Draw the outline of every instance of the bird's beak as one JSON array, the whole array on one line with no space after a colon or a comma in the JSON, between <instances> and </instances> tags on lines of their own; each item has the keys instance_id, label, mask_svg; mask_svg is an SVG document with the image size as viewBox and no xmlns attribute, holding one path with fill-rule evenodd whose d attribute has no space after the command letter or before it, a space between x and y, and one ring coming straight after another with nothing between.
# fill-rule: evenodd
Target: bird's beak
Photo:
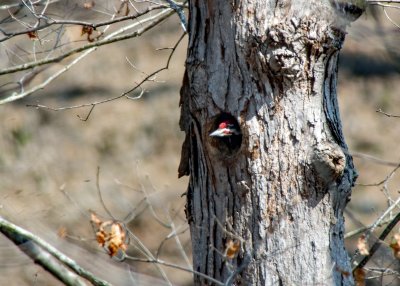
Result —
<instances>
[{"instance_id":1,"label":"bird's beak","mask_svg":"<svg viewBox=\"0 0 400 286\"><path fill-rule=\"evenodd\" d=\"M228 136L222 129L218 129L209 134L209 136L214 137L223 137Z\"/></svg>"}]
</instances>

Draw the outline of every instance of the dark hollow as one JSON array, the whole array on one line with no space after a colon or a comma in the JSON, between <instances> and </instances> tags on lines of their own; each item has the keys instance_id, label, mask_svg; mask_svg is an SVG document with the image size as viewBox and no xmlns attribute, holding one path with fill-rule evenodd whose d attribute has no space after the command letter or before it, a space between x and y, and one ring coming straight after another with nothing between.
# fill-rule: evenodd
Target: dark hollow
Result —
<instances>
[{"instance_id":1,"label":"dark hollow","mask_svg":"<svg viewBox=\"0 0 400 286\"><path fill-rule=\"evenodd\" d=\"M225 137L211 137L211 145L218 150L222 157L231 157L239 152L242 142L242 132L237 135L233 135ZM222 113L213 118L211 126L209 133L217 129L220 123L227 120L234 125L234 128L241 131L239 124L235 117L228 113Z\"/></svg>"}]
</instances>

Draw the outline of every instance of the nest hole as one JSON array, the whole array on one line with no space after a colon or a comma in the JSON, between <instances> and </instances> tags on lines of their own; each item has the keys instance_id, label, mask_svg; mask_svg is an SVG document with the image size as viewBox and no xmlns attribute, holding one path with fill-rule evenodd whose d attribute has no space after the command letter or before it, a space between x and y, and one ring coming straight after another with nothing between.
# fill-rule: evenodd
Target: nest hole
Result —
<instances>
[{"instance_id":1,"label":"nest hole","mask_svg":"<svg viewBox=\"0 0 400 286\"><path fill-rule=\"evenodd\" d=\"M209 130L208 135L209 133L210 144L213 149L218 152L218 155L224 158L230 158L236 155L239 151L241 147L242 143L242 132L239 124L237 119L228 113L221 113L211 119L208 130Z\"/></svg>"}]
</instances>

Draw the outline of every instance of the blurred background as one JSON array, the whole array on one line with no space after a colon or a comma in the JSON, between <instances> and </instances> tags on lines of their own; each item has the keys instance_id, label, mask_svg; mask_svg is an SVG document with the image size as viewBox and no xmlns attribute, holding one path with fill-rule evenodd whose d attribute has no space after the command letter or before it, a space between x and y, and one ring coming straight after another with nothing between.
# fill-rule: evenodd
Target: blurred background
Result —
<instances>
[{"instance_id":1,"label":"blurred background","mask_svg":"<svg viewBox=\"0 0 400 286\"><path fill-rule=\"evenodd\" d=\"M58 111L28 107L27 104L42 104L53 108L85 104L117 96L130 89L156 69L164 67L171 50L165 49L174 46L182 33L178 17L174 15L143 36L101 47L45 88L20 101L0 106L0 214L50 242L99 276L117 285L163 285L165 279L159 269L152 264L129 261L118 261L118 257L111 258L95 241L95 234L90 222L90 210L105 220L123 220L128 228L146 248L163 260L190 268L191 254L189 234L185 220L184 209L187 178L177 179L177 171L184 134L179 130L179 91L183 76L187 37L180 43L172 58L169 69L161 73L151 82L145 83L142 97L136 100L124 98L95 106L87 121L82 121L88 114L90 107ZM349 28L344 48L341 54L338 91L342 121L348 145L353 154L359 177L346 211L346 232L371 224L398 198L400 189L400 175L396 173L384 184L373 186L359 185L380 183L400 162L400 118L389 117L375 111L380 109L387 113L400 115L400 36L400 29L388 21L382 12L375 14L368 12ZM35 263L4 237L0 236L0 285L62 285ZM0 43L0 68L24 61L14 49L32 49L34 39L29 39L25 36ZM400 270L390 248L382 247L371 263L372 266ZM173 285L191 285L191 274L171 268L161 267ZM80 5L74 7L84 14L74 13L90 19L100 19L111 8L95 4L89 11ZM87 34L82 34L81 28L69 27L62 36L78 43L87 40ZM18 74L0 76L0 97L5 96L9 82L17 78ZM132 241L127 254L145 258L143 247ZM32 84L42 81L59 67L57 63L35 78ZM356 251L358 235L346 239L350 256ZM380 279L371 279L368 285L381 285ZM96 187L96 175L98 166L100 191ZM400 19L391 13L393 19ZM174 233L179 233L178 240Z\"/></svg>"}]
</instances>

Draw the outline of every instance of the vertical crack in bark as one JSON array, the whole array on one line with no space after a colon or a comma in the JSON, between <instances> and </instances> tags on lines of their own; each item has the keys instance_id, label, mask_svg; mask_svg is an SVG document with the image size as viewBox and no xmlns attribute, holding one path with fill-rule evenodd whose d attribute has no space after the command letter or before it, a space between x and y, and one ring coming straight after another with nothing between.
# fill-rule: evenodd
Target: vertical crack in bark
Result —
<instances>
[{"instance_id":1,"label":"vertical crack in bark","mask_svg":"<svg viewBox=\"0 0 400 286\"><path fill-rule=\"evenodd\" d=\"M207 263L208 261L208 266L207 275L209 275L214 278L219 279L221 278L220 273L218 270L219 268L219 264L221 263L221 259L215 259L215 257L219 255L216 251L215 249L219 250L218 249L218 245L217 247L216 242L218 238L217 234L218 230L218 226L214 219L210 217L208 218L209 226L209 231L208 231L210 234L208 238L208 242L207 245L209 249L207 256L208 256ZM209 214L214 215L215 215L215 213L214 202L210 202L209 205Z\"/></svg>"},{"instance_id":2,"label":"vertical crack in bark","mask_svg":"<svg viewBox=\"0 0 400 286\"><path fill-rule=\"evenodd\" d=\"M181 112L179 122L180 129L185 132L185 138L183 144L182 143L181 158L180 163L178 169L178 178L184 176L189 175L190 170L189 165L190 155L190 133L189 129L190 123L190 111L189 107L190 97L190 84L188 76L187 71L185 71L182 83L182 86L180 90L180 100L179 105L181 108Z\"/></svg>"},{"instance_id":3,"label":"vertical crack in bark","mask_svg":"<svg viewBox=\"0 0 400 286\"><path fill-rule=\"evenodd\" d=\"M341 130L341 126L339 124L338 107L336 96L336 87L335 74L337 71L338 55L338 51L328 54L325 70L324 95L324 109L328 124L329 127L333 136L336 141L341 147L346 148L346 143L345 145L343 134Z\"/></svg>"}]
</instances>

